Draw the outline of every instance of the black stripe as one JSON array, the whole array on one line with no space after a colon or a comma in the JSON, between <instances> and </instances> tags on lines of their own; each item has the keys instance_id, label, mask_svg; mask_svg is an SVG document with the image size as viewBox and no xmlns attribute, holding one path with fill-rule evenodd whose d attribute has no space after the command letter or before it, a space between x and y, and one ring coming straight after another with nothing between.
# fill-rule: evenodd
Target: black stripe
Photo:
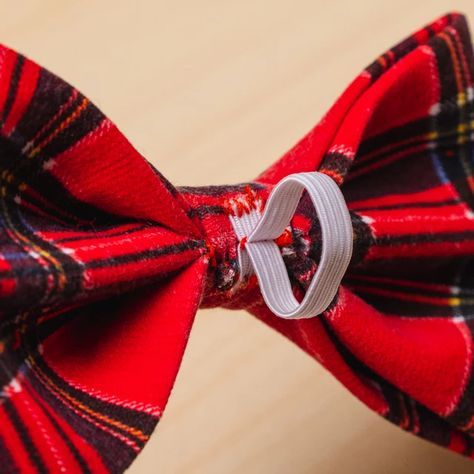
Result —
<instances>
[{"instance_id":1,"label":"black stripe","mask_svg":"<svg viewBox=\"0 0 474 474\"><path fill-rule=\"evenodd\" d=\"M32 149L38 145L50 135L65 119L69 115L75 110L84 99L84 97L80 94L78 94L75 99L71 101L71 102L54 121L52 121L49 125L40 135L36 137ZM65 104L61 104L55 112L56 114L59 110ZM49 122L46 121L45 124Z\"/></svg>"},{"instance_id":2,"label":"black stripe","mask_svg":"<svg viewBox=\"0 0 474 474\"><path fill-rule=\"evenodd\" d=\"M131 229L119 231L112 233L101 235L96 235L102 231L101 229L95 229L90 231L89 235L76 236L72 237L63 238L54 240L55 243L65 243L79 241L84 241L92 239L97 240L103 239L105 240L111 237L115 237L127 235L131 234L147 229L152 229L158 227L150 224L145 224L139 225Z\"/></svg>"},{"instance_id":3,"label":"black stripe","mask_svg":"<svg viewBox=\"0 0 474 474\"><path fill-rule=\"evenodd\" d=\"M411 300L401 299L396 296L376 294L362 289L351 289L352 291L380 312L384 313L384 317L398 317L402 316L407 317L429 317L450 318L454 316L455 307L437 305Z\"/></svg>"},{"instance_id":4,"label":"black stripe","mask_svg":"<svg viewBox=\"0 0 474 474\"><path fill-rule=\"evenodd\" d=\"M167 255L178 254L189 250L193 250L205 247L205 241L189 240L184 242L145 251L101 259L92 260L84 264L86 268L102 268L113 267L125 264L138 262Z\"/></svg>"},{"instance_id":5,"label":"black stripe","mask_svg":"<svg viewBox=\"0 0 474 474\"><path fill-rule=\"evenodd\" d=\"M416 402L418 416L420 429L418 435L432 442L442 446L449 446L451 439L451 434L453 430L453 426L447 422L445 418L439 416L424 406ZM465 439L469 436L461 432L461 436Z\"/></svg>"},{"instance_id":6,"label":"black stripe","mask_svg":"<svg viewBox=\"0 0 474 474\"><path fill-rule=\"evenodd\" d=\"M392 157L404 151L413 149L412 154L407 154L403 156L397 157L397 161L420 153L426 153L443 150L449 150L459 147L457 140L461 137L465 137L467 142L472 131L468 130L463 133L459 133L454 127L448 132L444 131L442 136L437 137L435 142L437 147L433 150L429 149L420 151L418 148L423 145L427 145L433 143L433 140L429 138L423 137L416 141L412 141L408 143L394 144L389 148L373 155L368 158L363 157L358 155L352 169L356 171L362 170L369 167L375 163L380 164L384 159ZM457 123L453 125L457 128Z\"/></svg>"},{"instance_id":7,"label":"black stripe","mask_svg":"<svg viewBox=\"0 0 474 474\"><path fill-rule=\"evenodd\" d=\"M371 288L378 289L376 288L391 290L401 292L408 294L413 294L423 296L432 296L442 298L449 298L453 297L462 298L466 298L474 295L474 290L467 288L459 294L454 295L449 293L444 293L435 289L421 288L417 286L407 286L411 282L407 281L405 285L394 282L388 282L377 280L367 280L363 278L359 279L356 277L349 276L345 280L348 287L353 285L359 288L355 291L364 291L365 287L369 292ZM415 285L418 282L412 281ZM395 295L394 298L398 298Z\"/></svg>"},{"instance_id":8,"label":"black stripe","mask_svg":"<svg viewBox=\"0 0 474 474\"><path fill-rule=\"evenodd\" d=\"M202 219L206 217L212 215L221 215L227 212L222 206L214 205L202 205L191 209L188 213L189 217L198 217Z\"/></svg>"},{"instance_id":9,"label":"black stripe","mask_svg":"<svg viewBox=\"0 0 474 474\"><path fill-rule=\"evenodd\" d=\"M406 140L407 138L421 136L428 134L432 129L432 118L424 118L422 119L416 120L403 125L392 128L387 131L364 140L360 144L357 155L357 160L361 159L364 160L364 156L372 153L381 148L385 148L389 144L395 144Z\"/></svg>"},{"instance_id":10,"label":"black stripe","mask_svg":"<svg viewBox=\"0 0 474 474\"><path fill-rule=\"evenodd\" d=\"M9 451L0 435L0 454L1 470L4 474L8 474L19 473L19 468L15 464L11 456Z\"/></svg>"},{"instance_id":11,"label":"black stripe","mask_svg":"<svg viewBox=\"0 0 474 474\"><path fill-rule=\"evenodd\" d=\"M458 91L456 80L456 74L454 70L450 50L445 40L438 36L432 39L431 45L436 57L438 68L438 72L441 88L441 94L440 103L446 103L456 99Z\"/></svg>"},{"instance_id":12,"label":"black stripe","mask_svg":"<svg viewBox=\"0 0 474 474\"><path fill-rule=\"evenodd\" d=\"M466 255L445 255L438 255L434 259L432 255L421 255L414 258L401 255L395 258L388 256L365 261L356 268L350 271L358 274L369 274L375 277L386 277L397 278L405 280L423 281L427 283L440 284L456 284L459 273L459 269L466 260Z\"/></svg>"},{"instance_id":13,"label":"black stripe","mask_svg":"<svg viewBox=\"0 0 474 474\"><path fill-rule=\"evenodd\" d=\"M25 59L22 55L18 54L17 57L11 79L8 94L4 106L2 113L2 120L4 123L7 119L14 102L17 92Z\"/></svg>"},{"instance_id":14,"label":"black stripe","mask_svg":"<svg viewBox=\"0 0 474 474\"><path fill-rule=\"evenodd\" d=\"M195 195L217 197L225 196L225 194L234 194L240 192L245 192L246 188L249 187L253 190L258 190L263 189L266 187L260 183L254 182L250 182L246 183L242 183L233 185L215 185L196 187L189 187L185 186L177 187L177 189L180 193L185 195L187 194L192 196Z\"/></svg>"},{"instance_id":15,"label":"black stripe","mask_svg":"<svg viewBox=\"0 0 474 474\"><path fill-rule=\"evenodd\" d=\"M358 201L396 194L406 195L432 189L441 185L442 181L433 164L432 158L427 151L413 154L372 170L371 172L351 179L351 174L349 174L342 188L345 197L348 202Z\"/></svg>"},{"instance_id":16,"label":"black stripe","mask_svg":"<svg viewBox=\"0 0 474 474\"><path fill-rule=\"evenodd\" d=\"M65 209L64 220L68 214L78 217L70 217L69 222L74 223L78 220L91 220L95 222L99 221L103 223L120 220L124 221L124 217L115 216L90 204L80 200L73 196L51 173L45 172L40 159L29 159L22 155L20 150L13 141L1 136L0 137L0 161L2 164L2 170L8 171L14 176L14 182L10 183L14 190L9 192L17 194L16 186L21 182L26 182L40 195L47 201L49 200L59 207Z\"/></svg>"},{"instance_id":17,"label":"black stripe","mask_svg":"<svg viewBox=\"0 0 474 474\"><path fill-rule=\"evenodd\" d=\"M473 452L474 452L474 439L473 437L469 435L465 435L464 440L465 438L465 448L462 454L466 456L467 456L471 457Z\"/></svg>"},{"instance_id":18,"label":"black stripe","mask_svg":"<svg viewBox=\"0 0 474 474\"><path fill-rule=\"evenodd\" d=\"M327 171L334 171L343 176L346 174L351 167L353 163L353 159L349 158L345 155L340 153L334 153L330 152L332 153L327 153L324 157L320 167L318 171L322 172Z\"/></svg>"},{"instance_id":19,"label":"black stripe","mask_svg":"<svg viewBox=\"0 0 474 474\"><path fill-rule=\"evenodd\" d=\"M351 207L351 210L357 212L373 211L386 210L407 209L426 208L435 208L448 206L462 203L461 199L453 199L451 200L440 201L434 202L421 202L405 203L385 205L376 205L369 207Z\"/></svg>"},{"instance_id":20,"label":"black stripe","mask_svg":"<svg viewBox=\"0 0 474 474\"><path fill-rule=\"evenodd\" d=\"M81 221L76 221L67 225L56 220L46 220L42 215L31 212L27 209L23 209L22 211L27 217L27 219L33 228L37 229L41 232L64 232L68 233L76 232L85 234L105 231L119 228L125 225L147 222L142 220L136 221L131 218L126 219L126 218L119 219L119 216L112 220L113 215L107 222ZM157 225L156 222L150 221L149 225Z\"/></svg>"},{"instance_id":21,"label":"black stripe","mask_svg":"<svg viewBox=\"0 0 474 474\"><path fill-rule=\"evenodd\" d=\"M44 214L53 221L60 221L56 224L64 226L77 223L79 217L70 212L65 208L58 205L55 206L56 203L50 200L39 200L29 193L22 193L21 198L21 204L28 204L42 211L43 214L38 214L42 220L42 225L44 225ZM36 214L35 210L31 210L24 206L27 213L29 212ZM19 184L19 180L13 180L12 185Z\"/></svg>"},{"instance_id":22,"label":"black stripe","mask_svg":"<svg viewBox=\"0 0 474 474\"><path fill-rule=\"evenodd\" d=\"M376 238L376 241L374 245L385 246L391 246L399 244L409 244L432 243L455 242L464 242L467 240L474 240L474 231L463 231L465 232L451 233L443 233L409 234L398 236L385 236Z\"/></svg>"},{"instance_id":23,"label":"black stripe","mask_svg":"<svg viewBox=\"0 0 474 474\"><path fill-rule=\"evenodd\" d=\"M41 455L34 443L31 437L28 429L21 418L18 412L13 405L10 400L5 400L3 404L4 409L22 442L28 454L30 459L35 466L38 472L41 473L48 474L48 471Z\"/></svg>"}]
</instances>

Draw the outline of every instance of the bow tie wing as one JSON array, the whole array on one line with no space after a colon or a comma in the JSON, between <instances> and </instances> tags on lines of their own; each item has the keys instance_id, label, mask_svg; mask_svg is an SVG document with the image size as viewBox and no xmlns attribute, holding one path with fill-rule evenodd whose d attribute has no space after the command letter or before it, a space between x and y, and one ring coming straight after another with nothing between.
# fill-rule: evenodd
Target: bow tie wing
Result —
<instances>
[{"instance_id":1,"label":"bow tie wing","mask_svg":"<svg viewBox=\"0 0 474 474\"><path fill-rule=\"evenodd\" d=\"M0 57L0 353L0 459L6 472L115 472L124 470L144 445L159 418L171 389L202 292L206 269L205 248L198 225L188 217L186 206L174 188L135 151L114 125L79 92L49 72L8 48L0 47Z\"/></svg>"},{"instance_id":2,"label":"bow tie wing","mask_svg":"<svg viewBox=\"0 0 474 474\"><path fill-rule=\"evenodd\" d=\"M321 123L279 161L257 179L261 183L274 184L290 173L318 170L329 175L340 185L351 213L354 230L354 254L342 287L332 305L321 317L308 320L287 321L277 318L262 303L252 307L252 312L290 338L324 365L355 394L374 410L407 430L467 455L474 456L474 372L472 367L474 298L474 194L473 175L474 61L467 23L463 15L453 14L444 17L413 35L379 58L356 79ZM304 259L285 257L296 291L306 288L312 276L307 260L317 263L320 236L318 227L311 224L317 220L309 200L303 198L292 222L293 235L311 242Z\"/></svg>"}]
</instances>

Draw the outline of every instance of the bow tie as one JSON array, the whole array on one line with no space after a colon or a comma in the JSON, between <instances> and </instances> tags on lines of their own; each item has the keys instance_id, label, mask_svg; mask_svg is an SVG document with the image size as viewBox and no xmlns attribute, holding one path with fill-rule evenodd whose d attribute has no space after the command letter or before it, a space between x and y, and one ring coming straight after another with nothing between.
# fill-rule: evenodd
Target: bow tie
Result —
<instances>
[{"instance_id":1,"label":"bow tie","mask_svg":"<svg viewBox=\"0 0 474 474\"><path fill-rule=\"evenodd\" d=\"M35 63L3 46L0 51L0 456L3 472L122 472L144 447L162 414L176 376L198 306L245 309L293 341L324 366L357 397L382 416L406 430L465 455L474 457L474 146L474 58L465 17L451 13L419 31L377 59L358 76L322 120L300 142L254 181L230 186L174 187L132 147L116 127L81 93Z\"/></svg>"}]
</instances>

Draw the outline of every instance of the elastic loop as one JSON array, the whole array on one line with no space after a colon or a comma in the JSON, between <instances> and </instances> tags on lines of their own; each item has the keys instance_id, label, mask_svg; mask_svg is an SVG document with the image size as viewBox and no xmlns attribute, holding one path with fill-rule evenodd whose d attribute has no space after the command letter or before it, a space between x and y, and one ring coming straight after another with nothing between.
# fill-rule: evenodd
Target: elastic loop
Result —
<instances>
[{"instance_id":1,"label":"elastic loop","mask_svg":"<svg viewBox=\"0 0 474 474\"><path fill-rule=\"evenodd\" d=\"M336 183L328 175L317 172L288 175L273 188L262 215L258 210L253 210L240 216L236 215L229 216L239 241L246 238L245 244L239 247L239 263L244 276L252 267L257 277L262 295L269 309L276 315L286 319L297 319L314 317L326 310L336 295L340 284L349 264L352 255L353 241L353 233L350 215L342 193ZM316 272L301 303L297 301L293 293L290 280L280 251L274 240L282 234L294 215L302 194L305 188L315 208L320 222L322 238L322 247L321 258Z\"/></svg>"}]
</instances>

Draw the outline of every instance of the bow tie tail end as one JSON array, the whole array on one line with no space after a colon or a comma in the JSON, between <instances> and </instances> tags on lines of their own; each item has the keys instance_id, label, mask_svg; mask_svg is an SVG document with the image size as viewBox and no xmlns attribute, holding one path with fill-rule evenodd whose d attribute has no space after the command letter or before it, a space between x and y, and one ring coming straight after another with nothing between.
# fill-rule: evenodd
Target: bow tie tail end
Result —
<instances>
[{"instance_id":1,"label":"bow tie tail end","mask_svg":"<svg viewBox=\"0 0 474 474\"><path fill-rule=\"evenodd\" d=\"M288 337L333 373L343 384L372 409L408 431L473 458L474 404L473 348L474 232L472 181L473 59L466 19L452 13L416 33L379 58L355 80L317 127L249 187L269 209L268 191L293 174L321 175L339 185L347 205L352 235L352 256L334 266L345 275L327 310L319 316L317 306L292 321L274 315L262 299L257 288L237 291L246 245L239 250L237 232L222 202L245 195L242 186L175 189L134 150L116 127L81 94L55 76L7 48L0 49L1 166L0 253L0 458L6 472L122 472L133 460L148 439L162 413L175 378L198 305L246 307L259 318ZM310 288L321 256L333 248L325 236L319 208L307 192L290 213L289 240L278 244L286 277L294 290L320 296ZM248 247L275 236L249 236Z\"/></svg>"}]
</instances>

